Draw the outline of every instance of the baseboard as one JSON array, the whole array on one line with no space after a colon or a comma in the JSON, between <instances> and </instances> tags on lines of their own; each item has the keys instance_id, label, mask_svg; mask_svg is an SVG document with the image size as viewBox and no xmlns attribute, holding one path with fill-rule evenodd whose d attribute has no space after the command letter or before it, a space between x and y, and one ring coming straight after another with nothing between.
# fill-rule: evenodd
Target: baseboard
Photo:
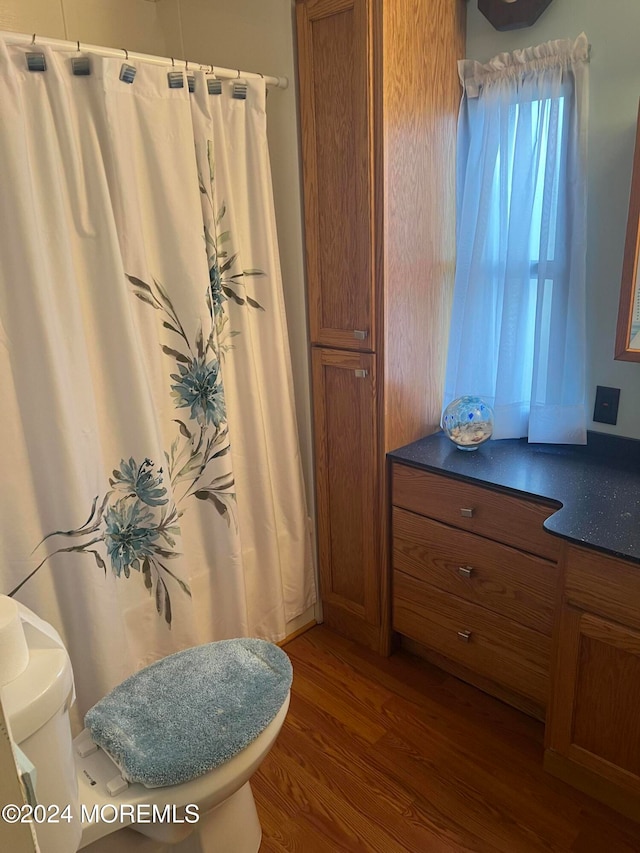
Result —
<instances>
[{"instance_id":1,"label":"baseboard","mask_svg":"<svg viewBox=\"0 0 640 853\"><path fill-rule=\"evenodd\" d=\"M547 749L544 754L544 769L551 774L636 822L640 821L640 802L638 796L623 789L601 776L579 765L553 750Z\"/></svg>"},{"instance_id":2,"label":"baseboard","mask_svg":"<svg viewBox=\"0 0 640 853\"><path fill-rule=\"evenodd\" d=\"M308 631L309 630L314 627L318 624L316 620L312 618L312 620L303 625L295 630L289 634L282 640L277 643L278 646L282 647Z\"/></svg>"},{"instance_id":3,"label":"baseboard","mask_svg":"<svg viewBox=\"0 0 640 853\"><path fill-rule=\"evenodd\" d=\"M366 647L380 654L380 639L381 627L377 625L372 625L366 622L360 617L335 604L323 600L323 624L330 629L346 638Z\"/></svg>"}]
</instances>

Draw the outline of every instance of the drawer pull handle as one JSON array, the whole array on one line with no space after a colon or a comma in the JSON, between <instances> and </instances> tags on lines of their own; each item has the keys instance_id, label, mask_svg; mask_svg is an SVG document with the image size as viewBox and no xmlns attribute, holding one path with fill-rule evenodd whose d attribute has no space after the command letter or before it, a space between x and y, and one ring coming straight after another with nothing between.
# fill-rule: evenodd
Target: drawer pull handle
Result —
<instances>
[{"instance_id":1,"label":"drawer pull handle","mask_svg":"<svg viewBox=\"0 0 640 853\"><path fill-rule=\"evenodd\" d=\"M366 330L354 330L353 333L355 339L358 340L365 340L368 336L368 331Z\"/></svg>"},{"instance_id":2,"label":"drawer pull handle","mask_svg":"<svg viewBox=\"0 0 640 853\"><path fill-rule=\"evenodd\" d=\"M458 631L457 634L458 638L462 641L466 643L470 642L471 636L471 631L465 630L463 631Z\"/></svg>"},{"instance_id":3,"label":"drawer pull handle","mask_svg":"<svg viewBox=\"0 0 640 853\"><path fill-rule=\"evenodd\" d=\"M366 378L368 374L368 371L363 369L355 369L354 372L356 378Z\"/></svg>"},{"instance_id":4,"label":"drawer pull handle","mask_svg":"<svg viewBox=\"0 0 640 853\"><path fill-rule=\"evenodd\" d=\"M471 578L472 574L474 570L472 566L461 566L457 568L458 574L466 578Z\"/></svg>"},{"instance_id":5,"label":"drawer pull handle","mask_svg":"<svg viewBox=\"0 0 640 853\"><path fill-rule=\"evenodd\" d=\"M472 508L461 508L460 511L461 516L465 518L472 518L474 514L474 509Z\"/></svg>"}]
</instances>

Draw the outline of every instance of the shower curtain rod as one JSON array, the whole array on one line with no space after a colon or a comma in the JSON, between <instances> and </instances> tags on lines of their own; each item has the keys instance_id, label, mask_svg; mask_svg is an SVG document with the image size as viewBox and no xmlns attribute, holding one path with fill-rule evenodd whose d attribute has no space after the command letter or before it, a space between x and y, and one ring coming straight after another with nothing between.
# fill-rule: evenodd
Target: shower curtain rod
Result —
<instances>
[{"instance_id":1,"label":"shower curtain rod","mask_svg":"<svg viewBox=\"0 0 640 853\"><path fill-rule=\"evenodd\" d=\"M97 53L106 56L121 57L127 60L136 60L161 65L182 67L213 71L218 78L235 78L241 76L247 78L263 77L267 86L284 89L288 88L288 78L264 75L260 73L250 72L198 63L167 57L162 57L129 51L125 48L117 49L92 45L80 42L41 37L36 34L31 35L22 33L0 31L0 36L7 44L45 45L55 50L86 51Z\"/></svg>"}]
</instances>

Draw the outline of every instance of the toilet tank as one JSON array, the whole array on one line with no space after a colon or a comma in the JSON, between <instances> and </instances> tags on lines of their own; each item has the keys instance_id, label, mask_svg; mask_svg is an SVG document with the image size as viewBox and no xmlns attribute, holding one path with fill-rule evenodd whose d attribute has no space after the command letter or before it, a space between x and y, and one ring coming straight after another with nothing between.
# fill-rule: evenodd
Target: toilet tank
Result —
<instances>
[{"instance_id":1,"label":"toilet tank","mask_svg":"<svg viewBox=\"0 0 640 853\"><path fill-rule=\"evenodd\" d=\"M74 697L73 676L69 657L57 633L21 605L17 605L20 621L20 628L24 633L28 650L28 659L23 670L0 688L0 695L12 738L36 768L35 791L38 807L33 814L33 822L41 853L75 853L79 845L82 831L76 774L73 756L69 709ZM0 600L0 615L7 612L8 604Z\"/></svg>"}]
</instances>

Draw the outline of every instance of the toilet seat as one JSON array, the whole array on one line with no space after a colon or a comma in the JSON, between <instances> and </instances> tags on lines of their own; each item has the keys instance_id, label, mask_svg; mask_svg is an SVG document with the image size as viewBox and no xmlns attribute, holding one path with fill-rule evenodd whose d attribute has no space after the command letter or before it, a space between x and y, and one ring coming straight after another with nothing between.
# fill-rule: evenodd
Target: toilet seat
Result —
<instances>
[{"instance_id":1,"label":"toilet seat","mask_svg":"<svg viewBox=\"0 0 640 853\"><path fill-rule=\"evenodd\" d=\"M85 722L95 743L104 749L120 769L124 781L144 784L148 788L179 785L208 772L227 761L250 744L278 713L291 686L292 668L287 655L273 643L253 638L239 638L193 647L164 658L137 672L115 688L86 713Z\"/></svg>"}]
</instances>

